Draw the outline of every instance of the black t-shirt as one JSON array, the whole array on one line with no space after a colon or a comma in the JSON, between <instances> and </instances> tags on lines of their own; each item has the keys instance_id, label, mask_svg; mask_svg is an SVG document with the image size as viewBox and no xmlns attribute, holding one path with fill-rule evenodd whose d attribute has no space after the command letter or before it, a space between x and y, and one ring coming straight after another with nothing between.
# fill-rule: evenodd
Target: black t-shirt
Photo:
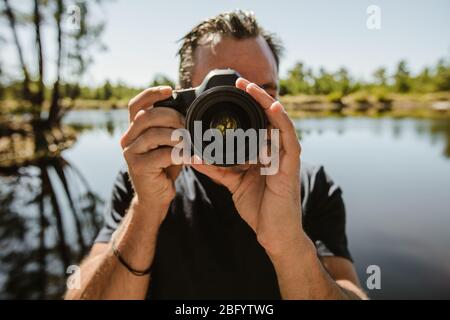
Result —
<instances>
[{"instance_id":1,"label":"black t-shirt","mask_svg":"<svg viewBox=\"0 0 450 320\"><path fill-rule=\"evenodd\" d=\"M176 195L171 204L166 218L160 227L152 269L152 275L147 298L156 299L280 299L280 293L274 268L264 249L260 246L253 231L240 216L234 206L230 192L224 187L213 182L206 176L186 167L181 172L175 183ZM316 245L318 256L340 256L351 260L345 230L345 210L340 188L330 179L321 166L315 167L302 162L301 179L301 193L304 230ZM95 241L100 242L108 242L129 207L133 192L126 168L119 173L114 186L111 200L106 210L104 225Z\"/></svg>"}]
</instances>

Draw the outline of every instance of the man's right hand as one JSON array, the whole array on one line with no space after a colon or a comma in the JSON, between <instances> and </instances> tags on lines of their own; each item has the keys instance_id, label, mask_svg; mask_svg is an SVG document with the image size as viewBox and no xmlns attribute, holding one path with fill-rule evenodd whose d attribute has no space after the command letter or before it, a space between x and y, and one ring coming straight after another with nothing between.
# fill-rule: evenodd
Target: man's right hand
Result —
<instances>
[{"instance_id":1,"label":"man's right hand","mask_svg":"<svg viewBox=\"0 0 450 320\"><path fill-rule=\"evenodd\" d=\"M130 126L121 139L121 144L128 167L128 171L135 191L135 195L120 225L113 236L114 240L107 243L95 243L89 256L81 265L80 271L83 275L80 288L67 290L66 299L144 299L147 294L150 281L150 275L136 276L121 263L113 252L113 241L116 249L131 268L140 271L147 270L153 263L159 227L167 214L169 205L175 194L174 182L182 167L172 165L171 152L177 141L171 141L172 132L176 129L183 128L184 117L178 112L172 109L163 107L153 108L153 104L158 101L170 97L172 90L169 86L146 89L129 102L129 114Z\"/></svg>"},{"instance_id":2,"label":"man's right hand","mask_svg":"<svg viewBox=\"0 0 450 320\"><path fill-rule=\"evenodd\" d=\"M184 127L184 117L174 109L163 107L154 108L153 103L171 97L172 89L167 86L146 89L131 100L128 105L130 125L128 129L121 138L121 145L135 193L135 201L142 207L168 206L175 195L174 182L181 169L180 165L173 165L171 154L173 147L179 142L171 140L172 131ZM158 217L161 223L165 217L165 216Z\"/></svg>"}]
</instances>

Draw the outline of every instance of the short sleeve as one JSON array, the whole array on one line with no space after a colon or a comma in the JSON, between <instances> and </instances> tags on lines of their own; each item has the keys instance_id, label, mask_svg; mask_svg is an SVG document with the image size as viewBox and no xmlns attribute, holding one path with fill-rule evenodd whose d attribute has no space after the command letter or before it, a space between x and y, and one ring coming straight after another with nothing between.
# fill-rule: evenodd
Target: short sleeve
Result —
<instances>
[{"instance_id":1,"label":"short sleeve","mask_svg":"<svg viewBox=\"0 0 450 320\"><path fill-rule=\"evenodd\" d=\"M94 242L101 243L109 242L113 233L118 227L130 205L133 195L133 190L126 168L124 168L119 173L115 181L110 199L105 208L104 215L104 222L102 227Z\"/></svg>"},{"instance_id":2,"label":"short sleeve","mask_svg":"<svg viewBox=\"0 0 450 320\"><path fill-rule=\"evenodd\" d=\"M346 233L346 212L341 189L328 175L321 165L316 167L308 167L302 174L302 188L303 200L302 204L303 208L303 226L305 231L315 244L319 256L339 256L352 261L352 258L348 248L348 243Z\"/></svg>"}]
</instances>

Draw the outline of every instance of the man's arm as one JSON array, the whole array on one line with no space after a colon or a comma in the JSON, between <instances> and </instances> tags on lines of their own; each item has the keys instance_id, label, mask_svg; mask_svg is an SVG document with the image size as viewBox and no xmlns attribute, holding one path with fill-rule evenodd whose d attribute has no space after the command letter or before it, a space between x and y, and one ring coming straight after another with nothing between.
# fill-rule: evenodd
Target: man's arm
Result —
<instances>
[{"instance_id":1,"label":"man's arm","mask_svg":"<svg viewBox=\"0 0 450 320\"><path fill-rule=\"evenodd\" d=\"M150 275L136 276L124 267L113 253L112 246L112 240L108 243L98 243L94 245L89 255L80 267L79 275L81 280L81 288L68 290L65 299L145 299L150 280ZM140 206L134 198L122 223L114 235L116 248L131 267L136 270L145 270L152 264L154 255L159 222L155 217L160 217L167 210L166 206L148 208Z\"/></svg>"},{"instance_id":2,"label":"man's arm","mask_svg":"<svg viewBox=\"0 0 450 320\"><path fill-rule=\"evenodd\" d=\"M92 252L80 268L81 288L69 290L66 295L66 299L141 299L145 298L151 275L136 275L126 268L113 253L113 242L122 259L133 269L139 271L147 270L153 261L158 230L166 215L170 204L176 193L174 182L181 169L179 165L174 165L171 157L172 149L178 142L171 139L172 131L184 127L182 115L173 109L152 107L155 102L170 97L172 92L170 87L164 86L146 89L129 102L129 114L130 126L121 139L121 145L128 169L129 177L132 183L132 188L135 194L125 215L125 206L118 215L124 216L120 225L114 233L112 239L108 244L94 245Z\"/></svg>"},{"instance_id":3,"label":"man's arm","mask_svg":"<svg viewBox=\"0 0 450 320\"><path fill-rule=\"evenodd\" d=\"M368 299L367 294L363 291L359 280L354 266L352 262L345 258L334 256L328 257L322 257L321 261L327 271L330 275L336 282L341 288L351 295L356 295L357 298L364 299Z\"/></svg>"},{"instance_id":4,"label":"man's arm","mask_svg":"<svg viewBox=\"0 0 450 320\"><path fill-rule=\"evenodd\" d=\"M356 297L365 298L353 286L349 285L344 289L328 273L317 256L316 250L312 242L303 229L302 222L300 164L301 147L297 138L295 127L281 103L273 98L263 89L243 78L239 78L235 84L238 88L247 92L260 104L273 128L279 130L279 141L273 146L280 146L280 152L274 152L274 156L280 155L277 162L280 168L274 174L265 176L261 175L257 167L249 167L248 170L232 171L204 164L192 164L195 169L224 184L232 193L235 206L240 215L256 233L257 239L270 258L275 269L282 297L286 299L347 299Z\"/></svg>"},{"instance_id":5,"label":"man's arm","mask_svg":"<svg viewBox=\"0 0 450 320\"><path fill-rule=\"evenodd\" d=\"M344 258L332 257L327 257L320 261L316 253L316 249L310 239L304 234L302 239L296 242L284 249L276 253L267 252L275 268L281 292L283 299L367 299L366 295L358 286L358 282L352 263Z\"/></svg>"}]
</instances>

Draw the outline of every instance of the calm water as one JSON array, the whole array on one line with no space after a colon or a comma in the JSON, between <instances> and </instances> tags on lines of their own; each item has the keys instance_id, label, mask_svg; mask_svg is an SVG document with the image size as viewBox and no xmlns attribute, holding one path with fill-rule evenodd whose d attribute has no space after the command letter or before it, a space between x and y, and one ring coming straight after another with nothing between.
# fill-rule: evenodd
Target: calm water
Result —
<instances>
[{"instance_id":1,"label":"calm water","mask_svg":"<svg viewBox=\"0 0 450 320\"><path fill-rule=\"evenodd\" d=\"M324 165L328 172L342 187L347 210L347 229L351 251L364 289L368 275L365 271L369 265L378 265L381 269L381 289L368 291L371 298L450 298L450 123L445 121L351 118L302 119L296 122L303 148L303 161ZM77 228L71 220L69 212L77 211L64 196L64 183L55 183L55 193L61 204L61 214L64 227L38 237L44 247L49 247L44 254L36 239L27 235L27 228L12 218L2 218L2 225L8 224L11 228L0 230L0 248L17 248L8 254L3 254L0 269L0 297L58 297L64 288L64 257L56 240L58 232L66 234L67 247L71 248L71 256L65 258L67 263L75 263L89 245L98 227L84 212L100 213L103 205L101 200L108 198L115 175L123 163L118 140L127 125L127 115L125 111L82 111L71 113L65 121L83 128L76 145L63 153L69 185L77 185L81 195L81 203L88 200L86 207L92 211L81 210L76 220L83 228ZM6 202L4 194L0 206L14 209L32 217L31 209L22 212L19 208L26 205L27 190L13 191L13 200ZM18 185L30 184L28 190L33 190L33 184L25 180L27 176L33 176L33 167L23 170L24 181L6 180L12 191ZM25 224L33 226L39 222L35 219ZM31 232L40 234L39 229ZM49 220L44 226L51 225Z\"/></svg>"}]
</instances>

